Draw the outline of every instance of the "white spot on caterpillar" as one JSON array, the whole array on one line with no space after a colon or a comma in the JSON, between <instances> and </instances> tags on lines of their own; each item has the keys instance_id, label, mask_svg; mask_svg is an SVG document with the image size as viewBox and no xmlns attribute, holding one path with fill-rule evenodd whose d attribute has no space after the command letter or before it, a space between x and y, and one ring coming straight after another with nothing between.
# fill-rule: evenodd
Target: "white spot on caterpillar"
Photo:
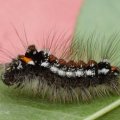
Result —
<instances>
[{"instance_id":1,"label":"white spot on caterpillar","mask_svg":"<svg viewBox=\"0 0 120 120\"><path fill-rule=\"evenodd\" d=\"M61 76L65 76L66 74L66 72L62 70L58 70L58 75Z\"/></svg>"},{"instance_id":2,"label":"white spot on caterpillar","mask_svg":"<svg viewBox=\"0 0 120 120\"><path fill-rule=\"evenodd\" d=\"M89 76L94 76L95 74L95 72L91 70L86 70L86 75Z\"/></svg>"},{"instance_id":3,"label":"white spot on caterpillar","mask_svg":"<svg viewBox=\"0 0 120 120\"><path fill-rule=\"evenodd\" d=\"M106 75L109 71L109 69L104 68L100 70L98 70L98 74L102 74Z\"/></svg>"},{"instance_id":4,"label":"white spot on caterpillar","mask_svg":"<svg viewBox=\"0 0 120 120\"><path fill-rule=\"evenodd\" d=\"M89 66L93 67L95 65L93 63Z\"/></svg>"},{"instance_id":5,"label":"white spot on caterpillar","mask_svg":"<svg viewBox=\"0 0 120 120\"><path fill-rule=\"evenodd\" d=\"M84 74L85 73L81 70L77 70L75 73L76 76L78 77L82 77Z\"/></svg>"},{"instance_id":6,"label":"white spot on caterpillar","mask_svg":"<svg viewBox=\"0 0 120 120\"><path fill-rule=\"evenodd\" d=\"M53 65L50 69L53 73L57 73L58 72L58 68L54 66Z\"/></svg>"},{"instance_id":7,"label":"white spot on caterpillar","mask_svg":"<svg viewBox=\"0 0 120 120\"><path fill-rule=\"evenodd\" d=\"M114 75L117 76L119 74L115 72Z\"/></svg>"},{"instance_id":8,"label":"white spot on caterpillar","mask_svg":"<svg viewBox=\"0 0 120 120\"><path fill-rule=\"evenodd\" d=\"M68 72L66 72L66 76L70 78L71 77L75 77L75 73L70 71Z\"/></svg>"},{"instance_id":9,"label":"white spot on caterpillar","mask_svg":"<svg viewBox=\"0 0 120 120\"><path fill-rule=\"evenodd\" d=\"M33 52L34 56L37 52L35 51Z\"/></svg>"},{"instance_id":10,"label":"white spot on caterpillar","mask_svg":"<svg viewBox=\"0 0 120 120\"><path fill-rule=\"evenodd\" d=\"M23 62L19 61L17 69L19 69L17 70L24 68L22 67L22 63Z\"/></svg>"},{"instance_id":11,"label":"white spot on caterpillar","mask_svg":"<svg viewBox=\"0 0 120 120\"><path fill-rule=\"evenodd\" d=\"M48 62L44 62L40 64L42 65L41 66L45 67L49 67L49 63Z\"/></svg>"},{"instance_id":12,"label":"white spot on caterpillar","mask_svg":"<svg viewBox=\"0 0 120 120\"><path fill-rule=\"evenodd\" d=\"M30 61L26 64L34 65L36 64L32 61Z\"/></svg>"},{"instance_id":13,"label":"white spot on caterpillar","mask_svg":"<svg viewBox=\"0 0 120 120\"><path fill-rule=\"evenodd\" d=\"M11 68L10 67L5 70L9 71Z\"/></svg>"}]
</instances>

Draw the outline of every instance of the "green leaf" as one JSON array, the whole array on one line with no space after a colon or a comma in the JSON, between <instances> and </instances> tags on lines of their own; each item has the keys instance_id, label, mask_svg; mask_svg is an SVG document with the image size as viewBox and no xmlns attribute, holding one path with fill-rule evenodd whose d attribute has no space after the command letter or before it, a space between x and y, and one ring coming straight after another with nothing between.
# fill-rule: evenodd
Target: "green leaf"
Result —
<instances>
[{"instance_id":1,"label":"green leaf","mask_svg":"<svg viewBox=\"0 0 120 120\"><path fill-rule=\"evenodd\" d=\"M5 86L1 80L0 85L0 120L22 120L54 120L82 120L88 116L88 115L92 114L105 106L112 102L119 97L116 97L118 96L102 98L95 100L90 103L68 104L55 103L51 103L45 100L41 100L39 97L35 96L31 96L26 94L22 94L17 91L16 89L12 89Z\"/></svg>"}]
</instances>

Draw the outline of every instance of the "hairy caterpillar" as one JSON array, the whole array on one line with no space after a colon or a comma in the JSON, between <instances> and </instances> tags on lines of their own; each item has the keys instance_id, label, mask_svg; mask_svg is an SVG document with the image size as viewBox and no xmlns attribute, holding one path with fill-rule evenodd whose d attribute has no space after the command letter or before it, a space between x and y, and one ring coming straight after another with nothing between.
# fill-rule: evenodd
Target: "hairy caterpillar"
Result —
<instances>
[{"instance_id":1,"label":"hairy caterpillar","mask_svg":"<svg viewBox=\"0 0 120 120\"><path fill-rule=\"evenodd\" d=\"M26 55L19 55L17 59L15 59L6 66L4 75L3 73L2 79L5 84L9 86L14 86L18 88L24 89L27 86L32 87L30 88L34 90L34 92L43 95L41 96L50 99L48 100L57 101L71 102L74 101L88 101L97 96L103 96L107 94L108 95L111 93L115 93L119 94L119 86L120 88L119 79L119 72L120 74L119 68L110 64L107 59L104 59L98 62L98 64L95 60L91 59L90 58L86 64L81 58L78 58L77 62L73 60L69 60L67 61L61 58L57 58L56 56L45 50L38 51L35 46L36 45L30 45L27 50L25 54Z\"/></svg>"}]
</instances>

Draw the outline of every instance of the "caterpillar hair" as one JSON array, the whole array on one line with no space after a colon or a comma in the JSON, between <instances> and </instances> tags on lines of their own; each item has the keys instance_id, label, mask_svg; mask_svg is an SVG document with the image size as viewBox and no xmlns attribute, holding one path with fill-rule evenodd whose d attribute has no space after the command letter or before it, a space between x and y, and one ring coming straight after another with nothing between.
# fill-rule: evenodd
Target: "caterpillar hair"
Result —
<instances>
[{"instance_id":1,"label":"caterpillar hair","mask_svg":"<svg viewBox=\"0 0 120 120\"><path fill-rule=\"evenodd\" d=\"M88 38L83 39L79 38L77 40L73 39L74 43L72 42L69 49L64 51L60 57L57 56L50 51L51 47L54 47L56 50L57 42L56 46L52 46L53 41L52 39L51 43L47 41L49 44L49 50L46 45L44 49L38 50L35 45L29 45L24 55L18 55L18 57L11 60L11 62L5 65L5 70L2 76L2 81L8 86L13 86L21 90L33 90L34 94L38 94L43 98L47 99L51 101L72 102L89 101L97 97L101 97L106 95L115 94L120 95L120 79L119 60L117 59L118 55L119 45L119 41L116 37L112 37L103 43L94 39L93 36ZM62 44L66 45L69 40L65 40L68 41Z\"/></svg>"}]
</instances>

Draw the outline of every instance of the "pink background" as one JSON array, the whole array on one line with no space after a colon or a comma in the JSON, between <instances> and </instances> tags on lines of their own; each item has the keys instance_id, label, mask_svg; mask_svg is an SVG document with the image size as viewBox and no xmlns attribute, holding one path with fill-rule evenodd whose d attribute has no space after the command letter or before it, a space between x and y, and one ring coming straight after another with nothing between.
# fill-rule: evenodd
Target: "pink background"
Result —
<instances>
[{"instance_id":1,"label":"pink background","mask_svg":"<svg viewBox=\"0 0 120 120\"><path fill-rule=\"evenodd\" d=\"M23 54L24 53L26 48L23 47L15 31L15 28L22 40L22 42L26 47L31 44L35 44L36 45L38 49L43 49L43 47L48 48L53 47L50 50L52 53L58 56L61 56L62 52L68 48L72 37L80 7L82 3L82 0L0 0L0 63L4 63L9 61L10 59L15 57L19 54ZM26 41L25 36L25 32L26 34L28 43ZM52 41L53 38L53 43Z\"/></svg>"}]
</instances>

